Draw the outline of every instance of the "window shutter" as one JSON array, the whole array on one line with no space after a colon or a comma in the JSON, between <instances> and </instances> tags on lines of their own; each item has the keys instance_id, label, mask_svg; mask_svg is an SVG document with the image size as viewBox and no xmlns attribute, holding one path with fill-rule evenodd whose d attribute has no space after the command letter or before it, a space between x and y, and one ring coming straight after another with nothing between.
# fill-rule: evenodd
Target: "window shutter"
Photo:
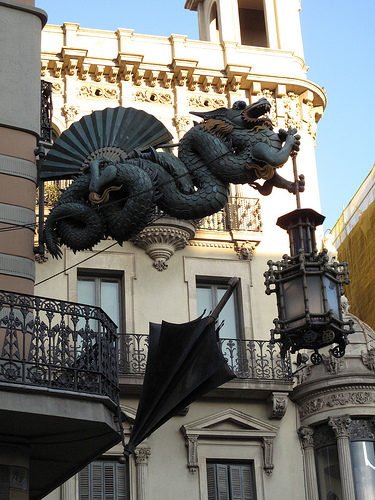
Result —
<instances>
[{"instance_id":1,"label":"window shutter","mask_svg":"<svg viewBox=\"0 0 375 500\"><path fill-rule=\"evenodd\" d=\"M127 483L126 466L122 464L117 463L116 465L117 475L116 473L117 479L117 500L127 500Z\"/></svg>"},{"instance_id":2,"label":"window shutter","mask_svg":"<svg viewBox=\"0 0 375 500\"><path fill-rule=\"evenodd\" d=\"M254 493L251 467L246 465L242 466L233 465L229 466L230 472L231 500L255 500Z\"/></svg>"},{"instance_id":3,"label":"window shutter","mask_svg":"<svg viewBox=\"0 0 375 500\"><path fill-rule=\"evenodd\" d=\"M213 464L207 464L207 478L208 496L208 500L217 500L216 491L215 467L215 465Z\"/></svg>"},{"instance_id":4,"label":"window shutter","mask_svg":"<svg viewBox=\"0 0 375 500\"><path fill-rule=\"evenodd\" d=\"M103 500L116 500L115 493L116 489L115 478L115 463L104 463L103 466L104 471L103 477L104 475L104 493Z\"/></svg>"},{"instance_id":5,"label":"window shutter","mask_svg":"<svg viewBox=\"0 0 375 500\"><path fill-rule=\"evenodd\" d=\"M90 485L89 476L89 466L86 466L79 474L79 496L80 500L90 500L90 496L89 483Z\"/></svg>"},{"instance_id":6,"label":"window shutter","mask_svg":"<svg viewBox=\"0 0 375 500\"><path fill-rule=\"evenodd\" d=\"M216 473L217 479L218 493L217 500L231 500L229 494L228 471L228 469L226 465L218 464L216 464Z\"/></svg>"},{"instance_id":7,"label":"window shutter","mask_svg":"<svg viewBox=\"0 0 375 500\"><path fill-rule=\"evenodd\" d=\"M104 493L102 477L103 463L94 462L91 464L91 491L90 500L102 500L104 497Z\"/></svg>"}]
</instances>

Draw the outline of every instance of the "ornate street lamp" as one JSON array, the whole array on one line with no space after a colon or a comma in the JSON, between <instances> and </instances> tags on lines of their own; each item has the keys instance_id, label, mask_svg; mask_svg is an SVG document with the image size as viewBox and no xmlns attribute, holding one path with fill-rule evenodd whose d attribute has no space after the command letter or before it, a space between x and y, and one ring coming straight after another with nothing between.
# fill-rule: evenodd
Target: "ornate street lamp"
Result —
<instances>
[{"instance_id":1,"label":"ornate street lamp","mask_svg":"<svg viewBox=\"0 0 375 500\"><path fill-rule=\"evenodd\" d=\"M276 225L288 231L290 243L290 256L284 255L282 260L277 262L268 261L269 269L265 273L266 294L276 293L277 298L278 316L274 321L275 327L271 332L271 342L281 342L281 353L284 357L289 349L293 354L301 349L315 350L311 357L312 364L322 363L322 357L317 350L336 343L331 352L337 358L344 356L349 334L354 332L351 321L343 322L340 296L344 294L343 285L349 284L347 263L330 262L326 249L319 254L316 247L315 228L323 223L325 217L311 209L300 208L298 177L294 156L293 160L296 184L297 209L279 218Z\"/></svg>"}]
</instances>

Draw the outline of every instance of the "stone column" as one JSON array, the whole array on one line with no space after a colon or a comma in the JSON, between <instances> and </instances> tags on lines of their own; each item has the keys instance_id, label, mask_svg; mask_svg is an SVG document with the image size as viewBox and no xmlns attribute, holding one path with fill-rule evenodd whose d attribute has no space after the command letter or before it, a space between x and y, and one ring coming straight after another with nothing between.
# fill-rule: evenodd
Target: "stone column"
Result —
<instances>
[{"instance_id":1,"label":"stone column","mask_svg":"<svg viewBox=\"0 0 375 500\"><path fill-rule=\"evenodd\" d=\"M349 443L349 428L351 423L351 419L349 415L345 415L337 418L329 418L328 424L333 430L336 436L338 452L343 499L344 500L355 500L354 484L353 479L353 475Z\"/></svg>"},{"instance_id":2,"label":"stone column","mask_svg":"<svg viewBox=\"0 0 375 500\"><path fill-rule=\"evenodd\" d=\"M147 487L148 485L147 480L147 476L148 458L150 455L150 449L146 448L137 448L134 453L135 457L135 461L137 470L136 474L137 482L137 500L148 500Z\"/></svg>"},{"instance_id":3,"label":"stone column","mask_svg":"<svg viewBox=\"0 0 375 500\"><path fill-rule=\"evenodd\" d=\"M318 493L317 480L315 459L314 452L314 446L313 435L314 431L311 427L307 426L302 426L298 429L298 433L304 452L303 458L304 460L304 465L306 477L306 488L307 496L306 500L319 500L319 495Z\"/></svg>"}]
</instances>

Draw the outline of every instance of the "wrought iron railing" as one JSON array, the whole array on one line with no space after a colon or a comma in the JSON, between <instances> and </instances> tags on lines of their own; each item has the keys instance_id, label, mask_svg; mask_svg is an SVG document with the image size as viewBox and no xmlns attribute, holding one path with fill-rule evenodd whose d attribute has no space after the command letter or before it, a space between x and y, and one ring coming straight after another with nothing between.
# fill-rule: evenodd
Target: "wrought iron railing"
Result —
<instances>
[{"instance_id":1,"label":"wrought iron railing","mask_svg":"<svg viewBox=\"0 0 375 500\"><path fill-rule=\"evenodd\" d=\"M221 339L220 342L221 349L227 362L238 378L245 379L253 379L261 381L288 381L292 380L291 362L289 356L281 358L278 344L272 344L268 341L258 340L243 340ZM119 334L120 347L119 370L120 375L144 375L146 366L148 349L148 343L149 337L145 334Z\"/></svg>"},{"instance_id":2,"label":"wrought iron railing","mask_svg":"<svg viewBox=\"0 0 375 500\"><path fill-rule=\"evenodd\" d=\"M261 210L259 199L234 196L235 197L229 197L228 203L223 209L216 213L201 220L196 229L223 231L235 230L238 231L251 231L258 232L262 231Z\"/></svg>"},{"instance_id":3,"label":"wrought iron railing","mask_svg":"<svg viewBox=\"0 0 375 500\"><path fill-rule=\"evenodd\" d=\"M52 144L52 108L53 110L52 101L52 83L42 80L41 83L41 141L47 144Z\"/></svg>"},{"instance_id":4,"label":"wrought iron railing","mask_svg":"<svg viewBox=\"0 0 375 500\"><path fill-rule=\"evenodd\" d=\"M83 393L108 397L116 404L119 399L118 376L118 350L116 326L100 308L45 298L0 291L0 384L8 383Z\"/></svg>"}]
</instances>

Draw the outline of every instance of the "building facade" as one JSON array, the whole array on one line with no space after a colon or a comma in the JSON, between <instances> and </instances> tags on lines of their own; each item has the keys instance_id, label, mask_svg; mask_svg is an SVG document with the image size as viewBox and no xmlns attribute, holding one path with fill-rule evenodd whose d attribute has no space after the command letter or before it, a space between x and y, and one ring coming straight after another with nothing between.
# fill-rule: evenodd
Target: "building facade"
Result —
<instances>
[{"instance_id":1,"label":"building facade","mask_svg":"<svg viewBox=\"0 0 375 500\"><path fill-rule=\"evenodd\" d=\"M157 218L132 241L121 246L110 240L103 241L92 250L74 253L64 246L62 259L55 261L47 253L37 258L35 293L66 301L79 302L102 307L118 325L121 407L127 418L123 423L126 440L134 421L146 363L149 322L185 323L215 306L233 275L241 281L219 320L226 319L219 338L222 350L237 378L197 401L147 438L125 464L121 463L122 445L110 449L47 497L51 500L62 500L107 498L136 500L183 499L211 500L218 499L267 500L273 498L299 500L372 498L356 489L360 472L354 477L350 438L335 431L340 419L345 417L346 432L363 418L368 458L373 446L374 384L373 365L364 363L360 348L353 352L355 369L365 373L354 381L330 364L300 367L296 383L292 373L298 366L281 358L277 347L268 343L276 312L275 301L264 294L264 273L268 260L278 261L288 250L287 234L275 225L278 217L295 209L295 197L286 191L275 189L269 197L259 197L259 193L248 185L233 185L226 210L195 223L164 217ZM300 0L188 0L184 7L197 12L200 40L189 40L184 34L159 37L135 34L131 29L120 28L115 32L87 29L73 23L43 28L40 77L53 85L53 130L56 137L76 121L94 111L120 106L141 109L157 117L171 132L176 144L193 124L191 112L230 107L239 99L250 104L265 96L271 104L271 118L275 129L297 128L302 138L297 161L299 173L306 175L306 191L302 195L302 205L319 211L319 196L314 149L317 124L327 103L324 91L307 78L299 19ZM291 159L282 169L283 177L294 179ZM333 434L323 444L318 435L328 426ZM375 491L371 474L366 477L370 493ZM332 445L331 462L325 463L327 447ZM371 334L364 352L371 357ZM360 346L366 337L358 332ZM328 397L323 389L325 385L331 387ZM45 189L53 194L55 185Z\"/></svg>"}]
</instances>

